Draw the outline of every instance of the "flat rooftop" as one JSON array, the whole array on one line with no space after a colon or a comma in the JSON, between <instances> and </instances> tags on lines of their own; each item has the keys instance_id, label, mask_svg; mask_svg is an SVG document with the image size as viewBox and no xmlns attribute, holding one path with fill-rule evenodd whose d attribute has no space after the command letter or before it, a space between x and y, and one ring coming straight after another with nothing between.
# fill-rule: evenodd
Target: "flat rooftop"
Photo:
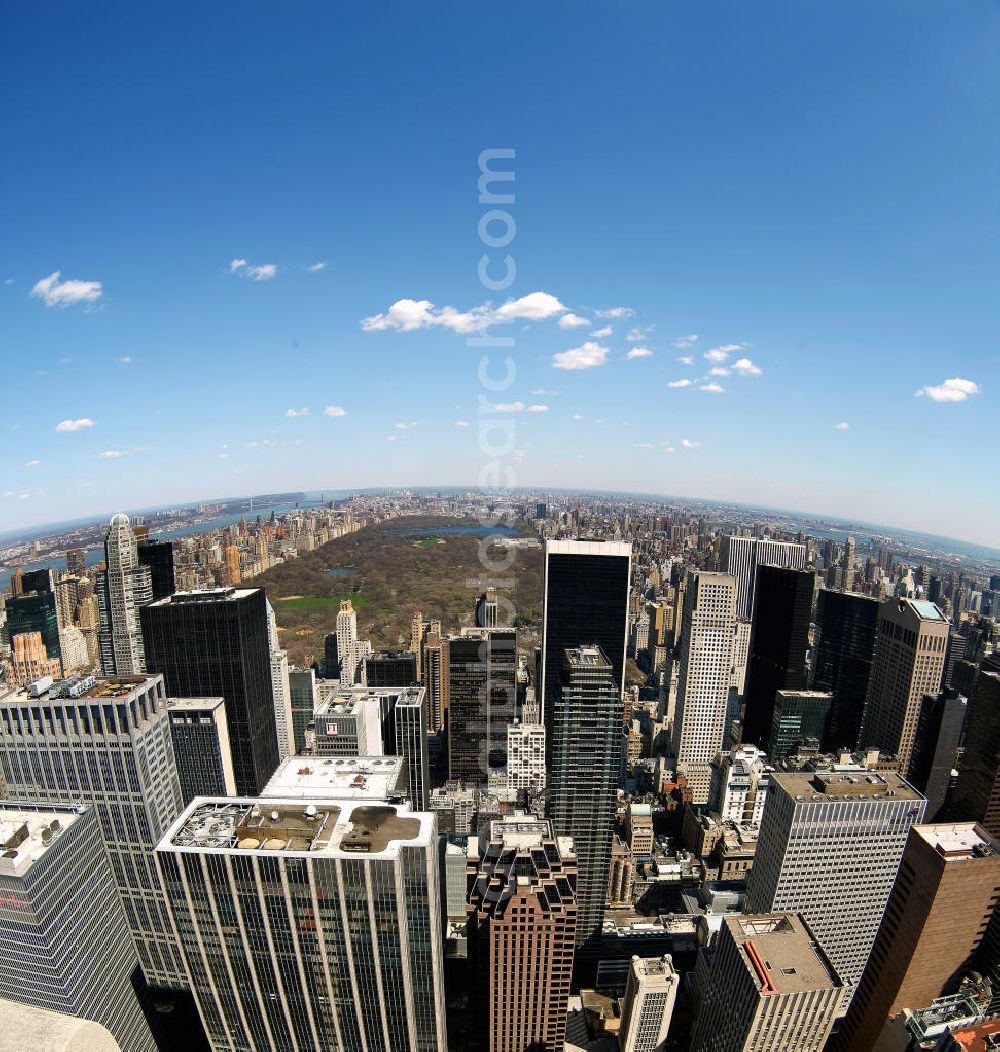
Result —
<instances>
[{"instance_id":1,"label":"flat rooftop","mask_svg":"<svg viewBox=\"0 0 1000 1052\"><path fill-rule=\"evenodd\" d=\"M361 686L341 686L339 681L316 680L317 702L315 710L316 715L348 715L356 712L359 706L366 701L377 700L388 697L395 697L397 705L418 704L425 691L425 687L387 687L381 688Z\"/></svg>"},{"instance_id":2,"label":"flat rooftop","mask_svg":"<svg viewBox=\"0 0 1000 1052\"><path fill-rule=\"evenodd\" d=\"M740 949L743 962L763 995L796 993L805 991L841 988L843 984L799 914L773 914L775 915L726 916L723 921Z\"/></svg>"},{"instance_id":3,"label":"flat rooftop","mask_svg":"<svg viewBox=\"0 0 1000 1052\"><path fill-rule=\"evenodd\" d=\"M59 841L61 834L75 823L84 812L84 807L44 807L37 810L25 805L0 802L0 876L23 877L34 862L39 861L49 849Z\"/></svg>"},{"instance_id":4,"label":"flat rooftop","mask_svg":"<svg viewBox=\"0 0 1000 1052\"><path fill-rule=\"evenodd\" d=\"M524 816L513 816L491 821L489 828L489 841L502 841L506 847L529 849L541 845L544 840L554 839L551 823L544 819L534 819Z\"/></svg>"},{"instance_id":5,"label":"flat rooftop","mask_svg":"<svg viewBox=\"0 0 1000 1052\"><path fill-rule=\"evenodd\" d=\"M896 772L874 771L860 767L849 772L836 770L777 772L770 775L772 785L779 785L798 802L826 802L850 800L890 798L918 802L925 798Z\"/></svg>"},{"instance_id":6,"label":"flat rooftop","mask_svg":"<svg viewBox=\"0 0 1000 1052\"><path fill-rule=\"evenodd\" d=\"M975 823L946 823L913 826L913 833L921 837L925 842L950 861L960 861L998 854L998 844L983 827Z\"/></svg>"},{"instance_id":7,"label":"flat rooftop","mask_svg":"<svg viewBox=\"0 0 1000 1052\"><path fill-rule=\"evenodd\" d=\"M214 710L220 707L224 707L224 697L207 697L205 698L168 698L166 702L168 710L175 711L195 711Z\"/></svg>"},{"instance_id":8,"label":"flat rooftop","mask_svg":"<svg viewBox=\"0 0 1000 1052\"><path fill-rule=\"evenodd\" d=\"M260 589L229 587L224 588L178 591L149 605L156 607L224 602L238 600L254 594Z\"/></svg>"},{"instance_id":9,"label":"flat rooftop","mask_svg":"<svg viewBox=\"0 0 1000 1052\"><path fill-rule=\"evenodd\" d=\"M250 852L254 853L351 858L359 855L393 857L404 844L428 848L436 838L435 817L428 813L411 812L408 804L329 799L306 802L302 799L197 797L184 811L160 841L157 850L166 851Z\"/></svg>"},{"instance_id":10,"label":"flat rooftop","mask_svg":"<svg viewBox=\"0 0 1000 1052\"><path fill-rule=\"evenodd\" d=\"M34 1052L120 1052L120 1046L109 1031L97 1022L34 1006L0 999L0 1052L11 1052L18 1049L30 1049Z\"/></svg>"},{"instance_id":11,"label":"flat rooftop","mask_svg":"<svg viewBox=\"0 0 1000 1052\"><path fill-rule=\"evenodd\" d=\"M386 801L406 796L408 792L408 779L405 759L398 756L350 756L346 757L292 756L283 761L261 793L262 797L272 798L373 800Z\"/></svg>"},{"instance_id":12,"label":"flat rooftop","mask_svg":"<svg viewBox=\"0 0 1000 1052\"><path fill-rule=\"evenodd\" d=\"M0 697L0 701L22 704L32 704L40 701L69 700L73 701L115 699L129 696L138 690L144 689L155 680L161 678L158 674L103 677L88 674L68 677L50 682L45 679L35 681Z\"/></svg>"}]
</instances>

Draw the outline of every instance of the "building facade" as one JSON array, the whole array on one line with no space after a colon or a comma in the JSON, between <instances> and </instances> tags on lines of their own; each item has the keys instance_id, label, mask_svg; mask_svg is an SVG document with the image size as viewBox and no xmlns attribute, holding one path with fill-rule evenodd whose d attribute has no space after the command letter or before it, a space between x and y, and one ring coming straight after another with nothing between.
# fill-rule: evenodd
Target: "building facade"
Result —
<instances>
[{"instance_id":1,"label":"building facade","mask_svg":"<svg viewBox=\"0 0 1000 1052\"><path fill-rule=\"evenodd\" d=\"M723 535L720 542L719 568L736 579L736 613L738 618L745 621L752 620L757 571L759 566L775 566L802 570L806 564L806 547L801 544L761 538Z\"/></svg>"},{"instance_id":2,"label":"building facade","mask_svg":"<svg viewBox=\"0 0 1000 1052\"><path fill-rule=\"evenodd\" d=\"M200 699L167 699L167 705L174 756L184 807L196 796L237 795L224 701L221 697Z\"/></svg>"},{"instance_id":3,"label":"building facade","mask_svg":"<svg viewBox=\"0 0 1000 1052\"><path fill-rule=\"evenodd\" d=\"M680 979L669 954L658 958L645 958L634 956L631 963L622 1004L622 1014L619 1032L619 1046L622 1052L664 1052Z\"/></svg>"},{"instance_id":4,"label":"building facade","mask_svg":"<svg viewBox=\"0 0 1000 1052\"><path fill-rule=\"evenodd\" d=\"M127 515L119 513L112 517L105 541L105 569L96 575L95 589L98 599L100 621L99 640L102 669L107 676L141 674L146 670L144 643L139 610L153 599L151 567L140 563L136 538Z\"/></svg>"}]
</instances>

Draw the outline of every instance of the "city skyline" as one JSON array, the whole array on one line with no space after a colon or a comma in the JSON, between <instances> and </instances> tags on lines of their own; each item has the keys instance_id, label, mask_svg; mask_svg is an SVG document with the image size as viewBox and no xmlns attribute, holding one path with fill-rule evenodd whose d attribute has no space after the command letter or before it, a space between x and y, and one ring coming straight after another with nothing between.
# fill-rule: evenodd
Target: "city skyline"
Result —
<instances>
[{"instance_id":1,"label":"city skyline","mask_svg":"<svg viewBox=\"0 0 1000 1052\"><path fill-rule=\"evenodd\" d=\"M45 403L10 402L3 434L0 531L113 509L120 493L139 506L215 493L316 487L316 461L334 461L337 488L471 483L487 459L478 446L479 352L465 346L470 332L515 337L516 381L494 397L518 438L506 461L519 485L657 492L855 517L990 545L999 500L981 481L977 458L954 455L988 432L996 412L995 312L989 292L996 266L982 218L990 204L988 96L997 79L986 42L996 38L997 13L977 10L964 20L925 4L845 8L836 19L786 4L774 25L737 10L709 27L707 12L645 10L573 20L541 13L534 31L463 8L464 30L493 33L490 62L450 41L456 7L397 13L400 24L376 56L351 50L350 37L378 32L365 11L339 16L314 7L286 20L277 49L266 16L246 11L235 43L224 12L206 13L197 42L154 10L129 13L136 47L115 47L112 13L70 14L51 26L30 9L12 13L7 81L26 87L43 54L53 75L34 89L36 105L9 114L9 146L21 164L4 175L7 200L32 222L8 222L0 258L4 364L46 388ZM479 153L513 149L516 281L492 294L479 281ZM573 94L537 97L532 86L540 74L577 86ZM601 50L610 76L593 79L583 57ZM58 158L74 155L73 193L66 193ZM406 103L381 88L383 82L412 84ZM79 65L97 56L107 75L89 79ZM266 59L269 77L247 76ZM438 79L422 78L431 55Z\"/></svg>"}]
</instances>

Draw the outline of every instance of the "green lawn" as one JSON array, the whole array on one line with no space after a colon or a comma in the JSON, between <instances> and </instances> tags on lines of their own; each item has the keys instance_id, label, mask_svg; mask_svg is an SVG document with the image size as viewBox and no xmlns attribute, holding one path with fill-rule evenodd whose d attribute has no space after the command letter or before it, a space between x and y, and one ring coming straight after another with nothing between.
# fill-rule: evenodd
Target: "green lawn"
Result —
<instances>
[{"instance_id":1,"label":"green lawn","mask_svg":"<svg viewBox=\"0 0 1000 1052\"><path fill-rule=\"evenodd\" d=\"M438 545L438 539L433 537L429 537L420 540L416 546L423 549L436 548Z\"/></svg>"},{"instance_id":2,"label":"green lawn","mask_svg":"<svg viewBox=\"0 0 1000 1052\"><path fill-rule=\"evenodd\" d=\"M346 593L342 595L328 596L306 596L286 598L278 600L289 608L305 608L329 606L338 606L342 600L350 599L355 608L360 607L371 601L371 597L358 593Z\"/></svg>"}]
</instances>

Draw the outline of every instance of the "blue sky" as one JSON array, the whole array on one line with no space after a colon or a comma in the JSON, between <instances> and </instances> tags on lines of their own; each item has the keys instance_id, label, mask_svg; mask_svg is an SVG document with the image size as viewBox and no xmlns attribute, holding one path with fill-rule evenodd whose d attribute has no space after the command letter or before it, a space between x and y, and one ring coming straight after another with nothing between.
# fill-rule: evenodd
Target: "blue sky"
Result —
<instances>
[{"instance_id":1,"label":"blue sky","mask_svg":"<svg viewBox=\"0 0 1000 1052\"><path fill-rule=\"evenodd\" d=\"M627 489L744 501L877 521L1000 545L992 457L998 414L997 214L1000 11L992 2L878 3L403 4L19 5L6 10L0 42L3 153L0 192L0 356L4 365L0 529L153 504L276 489L474 483L486 459L479 442L479 350L467 347L463 326L515 337L516 380L494 400L513 405L513 451L503 462L517 484ZM515 281L494 293L479 282L478 155L486 148L515 148Z\"/></svg>"}]
</instances>

